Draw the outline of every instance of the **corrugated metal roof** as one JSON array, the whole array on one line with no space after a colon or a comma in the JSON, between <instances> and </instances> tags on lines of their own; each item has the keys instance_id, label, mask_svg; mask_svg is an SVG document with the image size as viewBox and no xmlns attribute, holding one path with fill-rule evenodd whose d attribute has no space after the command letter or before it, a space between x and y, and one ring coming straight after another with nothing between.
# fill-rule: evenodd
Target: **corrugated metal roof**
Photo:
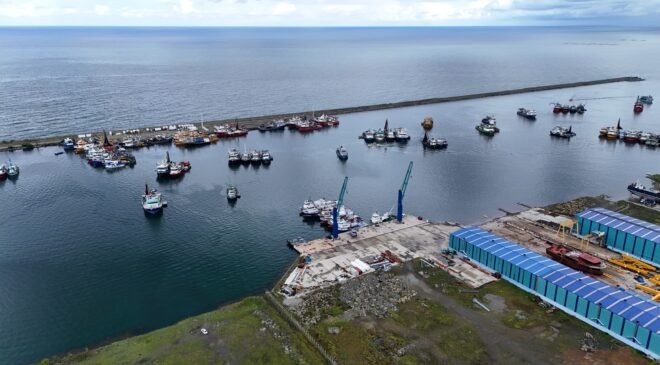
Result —
<instances>
[{"instance_id":1,"label":"corrugated metal roof","mask_svg":"<svg viewBox=\"0 0 660 365\"><path fill-rule=\"evenodd\" d=\"M476 227L467 227L453 233L455 237L463 238L471 244L502 259L510 262L556 285L612 312L631 321L636 321L642 326L653 332L660 334L660 305L635 293L611 286L530 250L522 246Z\"/></svg>"},{"instance_id":2,"label":"corrugated metal roof","mask_svg":"<svg viewBox=\"0 0 660 365\"><path fill-rule=\"evenodd\" d=\"M577 217L581 217L624 232L658 243L660 243L660 226L634 218L615 212L602 208L589 208L577 214Z\"/></svg>"}]
</instances>

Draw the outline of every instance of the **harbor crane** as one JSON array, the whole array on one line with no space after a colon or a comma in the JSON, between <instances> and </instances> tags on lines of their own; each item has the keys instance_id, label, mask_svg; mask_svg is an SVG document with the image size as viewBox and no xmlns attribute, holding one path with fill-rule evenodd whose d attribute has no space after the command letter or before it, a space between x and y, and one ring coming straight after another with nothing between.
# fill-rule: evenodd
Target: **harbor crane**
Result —
<instances>
[{"instance_id":1,"label":"harbor crane","mask_svg":"<svg viewBox=\"0 0 660 365\"><path fill-rule=\"evenodd\" d=\"M406 174L401 187L398 192L398 200L397 217L397 221L402 224L403 214L403 200L409 181L411 177L413 165L413 160L409 164Z\"/></svg>"},{"instance_id":2,"label":"harbor crane","mask_svg":"<svg viewBox=\"0 0 660 365\"><path fill-rule=\"evenodd\" d=\"M345 193L347 188L348 178L349 177L345 177L343 183L336 206L333 208L332 213L333 220L332 231L332 235L333 239L337 239L339 231L338 226L338 211L343 204Z\"/></svg>"}]
</instances>

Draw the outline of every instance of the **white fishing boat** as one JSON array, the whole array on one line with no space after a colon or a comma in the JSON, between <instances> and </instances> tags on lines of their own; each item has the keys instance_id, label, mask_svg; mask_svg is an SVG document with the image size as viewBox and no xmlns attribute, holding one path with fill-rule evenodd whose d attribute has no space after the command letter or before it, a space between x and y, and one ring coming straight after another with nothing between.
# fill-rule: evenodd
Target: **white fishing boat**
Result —
<instances>
[{"instance_id":1,"label":"white fishing boat","mask_svg":"<svg viewBox=\"0 0 660 365\"><path fill-rule=\"evenodd\" d=\"M227 199L230 201L234 201L241 197L239 192L237 188L235 186L231 185L229 185L226 190Z\"/></svg>"},{"instance_id":2,"label":"white fishing boat","mask_svg":"<svg viewBox=\"0 0 660 365\"><path fill-rule=\"evenodd\" d=\"M268 150L265 150L261 151L261 159L263 163L267 165L271 163L273 159L273 158L269 151Z\"/></svg>"},{"instance_id":3,"label":"white fishing boat","mask_svg":"<svg viewBox=\"0 0 660 365\"><path fill-rule=\"evenodd\" d=\"M319 208L317 208L313 201L309 200L305 200L301 209L300 215L304 217L314 217L318 216L320 212Z\"/></svg>"},{"instance_id":4,"label":"white fishing boat","mask_svg":"<svg viewBox=\"0 0 660 365\"><path fill-rule=\"evenodd\" d=\"M106 159L104 162L104 166L106 170L111 171L117 170L125 167L127 165L126 164L118 160Z\"/></svg>"},{"instance_id":5,"label":"white fishing boat","mask_svg":"<svg viewBox=\"0 0 660 365\"><path fill-rule=\"evenodd\" d=\"M348 158L348 154L347 150L343 146L339 146L336 150L336 154L339 160L344 161L346 161Z\"/></svg>"},{"instance_id":6,"label":"white fishing boat","mask_svg":"<svg viewBox=\"0 0 660 365\"><path fill-rule=\"evenodd\" d=\"M163 209L164 203L163 203L161 194L155 189L149 190L147 185L145 185L145 193L142 197L142 202L144 213L154 215L161 213Z\"/></svg>"}]
</instances>

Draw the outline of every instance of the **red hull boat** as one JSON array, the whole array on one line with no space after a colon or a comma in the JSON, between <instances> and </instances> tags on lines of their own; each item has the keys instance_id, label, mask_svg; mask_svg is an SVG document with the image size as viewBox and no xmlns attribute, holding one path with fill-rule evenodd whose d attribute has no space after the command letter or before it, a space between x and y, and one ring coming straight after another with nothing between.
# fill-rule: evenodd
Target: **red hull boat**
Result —
<instances>
[{"instance_id":1,"label":"red hull boat","mask_svg":"<svg viewBox=\"0 0 660 365\"><path fill-rule=\"evenodd\" d=\"M590 254L571 249L567 247L558 245L552 245L546 249L546 253L554 260L574 269L593 275L602 275L603 273L604 265L600 259Z\"/></svg>"}]
</instances>

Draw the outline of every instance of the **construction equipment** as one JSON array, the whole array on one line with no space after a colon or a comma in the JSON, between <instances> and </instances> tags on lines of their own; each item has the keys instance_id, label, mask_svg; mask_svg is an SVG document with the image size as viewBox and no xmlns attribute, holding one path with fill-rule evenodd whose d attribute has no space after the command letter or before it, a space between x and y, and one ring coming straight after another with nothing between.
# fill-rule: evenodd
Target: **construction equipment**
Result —
<instances>
[{"instance_id":1,"label":"construction equipment","mask_svg":"<svg viewBox=\"0 0 660 365\"><path fill-rule=\"evenodd\" d=\"M402 224L403 214L403 199L411 176L413 165L412 160L409 164L408 169L405 176L401 187L398 192L398 198L397 217L397 221Z\"/></svg>"},{"instance_id":2,"label":"construction equipment","mask_svg":"<svg viewBox=\"0 0 660 365\"><path fill-rule=\"evenodd\" d=\"M563 240L563 243L567 243L566 242L567 233L570 234L573 232L573 227L576 227L576 232L579 232L578 225L577 221L570 219L560 222L557 233L557 237Z\"/></svg>"},{"instance_id":3,"label":"construction equipment","mask_svg":"<svg viewBox=\"0 0 660 365\"><path fill-rule=\"evenodd\" d=\"M337 203L332 212L333 219L332 234L333 239L337 239L339 231L338 230L338 211L343 204L345 192L346 192L348 180L348 177L345 177L339 196Z\"/></svg>"},{"instance_id":4,"label":"construction equipment","mask_svg":"<svg viewBox=\"0 0 660 365\"><path fill-rule=\"evenodd\" d=\"M647 293L652 295L652 300L658 302L656 301L660 301L660 290L657 290L647 286L641 284L637 284L635 287L640 290Z\"/></svg>"},{"instance_id":5,"label":"construction equipment","mask_svg":"<svg viewBox=\"0 0 660 365\"><path fill-rule=\"evenodd\" d=\"M622 267L631 271L645 276L649 276L652 272L656 270L655 267L652 266L626 255L622 255L620 259L608 259L608 262L618 266Z\"/></svg>"}]
</instances>

